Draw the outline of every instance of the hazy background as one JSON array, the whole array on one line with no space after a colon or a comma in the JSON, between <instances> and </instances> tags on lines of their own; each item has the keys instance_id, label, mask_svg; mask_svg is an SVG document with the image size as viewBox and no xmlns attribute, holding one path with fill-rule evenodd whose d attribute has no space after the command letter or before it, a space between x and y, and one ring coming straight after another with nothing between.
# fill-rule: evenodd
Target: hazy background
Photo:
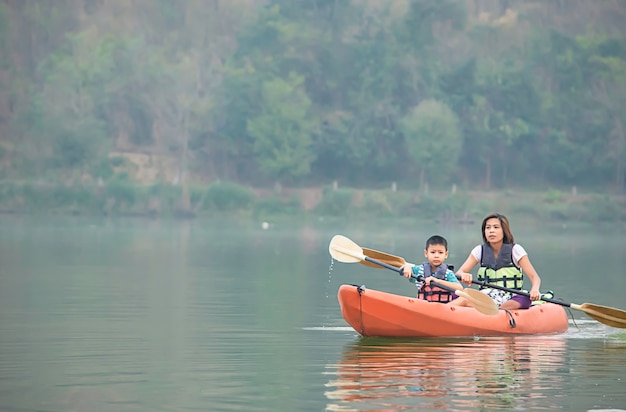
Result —
<instances>
[{"instance_id":1,"label":"hazy background","mask_svg":"<svg viewBox=\"0 0 626 412\"><path fill-rule=\"evenodd\" d=\"M304 1L282 0L108 0L3 0L0 4L0 173L4 193L17 189L5 185L37 180L40 185L111 186L127 181L143 185L161 183L184 188L173 193L187 212L199 201L185 185L207 185L218 180L258 187L327 185L336 180L347 186L388 187L392 181L413 189L457 185L461 189L519 188L599 191L621 194L625 190L626 121L626 0L585 1L483 0L318 0ZM124 194L113 193L121 203Z\"/></svg>"}]
</instances>

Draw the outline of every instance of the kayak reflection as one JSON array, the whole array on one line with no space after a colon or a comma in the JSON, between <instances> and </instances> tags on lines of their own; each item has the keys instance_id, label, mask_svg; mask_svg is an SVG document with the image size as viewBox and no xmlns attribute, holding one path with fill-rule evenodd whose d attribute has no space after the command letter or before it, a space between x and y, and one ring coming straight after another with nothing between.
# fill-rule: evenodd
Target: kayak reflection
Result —
<instances>
[{"instance_id":1,"label":"kayak reflection","mask_svg":"<svg viewBox=\"0 0 626 412\"><path fill-rule=\"evenodd\" d=\"M448 339L405 341L377 338L361 338L355 343L345 346L342 358L337 365L328 365L329 375L335 375L327 384L326 396L329 400L326 410L392 410L415 409L440 410L502 410L520 408L527 410L539 407L543 409L558 408L558 403L550 404L558 396L563 384L564 363L567 341L560 336L533 336L529 337L502 337L475 339Z\"/></svg>"}]
</instances>

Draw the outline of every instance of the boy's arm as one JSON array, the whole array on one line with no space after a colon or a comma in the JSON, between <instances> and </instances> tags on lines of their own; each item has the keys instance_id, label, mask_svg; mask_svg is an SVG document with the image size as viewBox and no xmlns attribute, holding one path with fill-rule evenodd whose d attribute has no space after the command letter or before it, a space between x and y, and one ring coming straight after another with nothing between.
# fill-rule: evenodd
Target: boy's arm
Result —
<instances>
[{"instance_id":1,"label":"boy's arm","mask_svg":"<svg viewBox=\"0 0 626 412\"><path fill-rule=\"evenodd\" d=\"M453 283L460 283L458 279L452 270L447 270L446 275L446 280Z\"/></svg>"},{"instance_id":2,"label":"boy's arm","mask_svg":"<svg viewBox=\"0 0 626 412\"><path fill-rule=\"evenodd\" d=\"M456 290L460 290L464 288L463 287L458 280L455 275L451 270L447 270L446 275L446 280L441 280L433 279L437 282L442 284L443 285Z\"/></svg>"},{"instance_id":3,"label":"boy's arm","mask_svg":"<svg viewBox=\"0 0 626 412\"><path fill-rule=\"evenodd\" d=\"M464 288L462 286L455 277L456 281L444 280L437 279L433 277L429 277L430 280L442 285L456 290L460 290ZM447 274L445 278L448 278Z\"/></svg>"}]
</instances>

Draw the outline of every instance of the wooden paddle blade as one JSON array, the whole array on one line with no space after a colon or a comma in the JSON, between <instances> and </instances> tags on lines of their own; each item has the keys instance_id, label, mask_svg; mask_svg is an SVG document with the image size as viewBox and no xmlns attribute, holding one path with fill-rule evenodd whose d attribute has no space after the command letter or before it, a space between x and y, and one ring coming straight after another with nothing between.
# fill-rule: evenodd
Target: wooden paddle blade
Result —
<instances>
[{"instance_id":1,"label":"wooden paddle blade","mask_svg":"<svg viewBox=\"0 0 626 412\"><path fill-rule=\"evenodd\" d=\"M626 311L615 308L599 305L587 303L583 303L582 305L573 304L569 305L573 308L584 312L589 316L597 321L612 327L619 328L626 328Z\"/></svg>"},{"instance_id":2,"label":"wooden paddle blade","mask_svg":"<svg viewBox=\"0 0 626 412\"><path fill-rule=\"evenodd\" d=\"M404 258L397 256L392 255L379 251L367 248L362 248L363 254L368 257L395 267L402 267L406 262ZM382 268L382 266L364 260L359 263L367 266L379 268Z\"/></svg>"},{"instance_id":3,"label":"wooden paddle blade","mask_svg":"<svg viewBox=\"0 0 626 412\"><path fill-rule=\"evenodd\" d=\"M494 316L498 314L499 309L493 300L487 295L477 290L467 288L462 290L456 290L455 293L457 295L463 297L469 301L475 309L484 314L490 316Z\"/></svg>"},{"instance_id":4,"label":"wooden paddle blade","mask_svg":"<svg viewBox=\"0 0 626 412\"><path fill-rule=\"evenodd\" d=\"M331 240L329 247L329 252L333 259L345 263L353 263L365 261L365 256L361 248L354 242L345 236L339 235L335 235Z\"/></svg>"}]
</instances>

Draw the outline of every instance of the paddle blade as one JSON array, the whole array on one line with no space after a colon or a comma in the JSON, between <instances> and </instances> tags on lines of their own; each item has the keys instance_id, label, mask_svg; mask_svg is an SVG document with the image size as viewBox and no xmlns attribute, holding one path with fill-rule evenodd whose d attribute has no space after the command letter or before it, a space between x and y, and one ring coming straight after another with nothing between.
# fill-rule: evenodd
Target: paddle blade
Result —
<instances>
[{"instance_id":1,"label":"paddle blade","mask_svg":"<svg viewBox=\"0 0 626 412\"><path fill-rule=\"evenodd\" d=\"M396 256L375 250L366 248L363 248L362 251L364 255L368 257L387 264L396 267L402 267L406 262L404 258ZM382 266L373 263L365 260L359 262L367 266L378 268L382 268Z\"/></svg>"},{"instance_id":2,"label":"paddle blade","mask_svg":"<svg viewBox=\"0 0 626 412\"><path fill-rule=\"evenodd\" d=\"M476 309L480 312L484 314L489 316L493 316L497 315L499 310L493 299L492 299L487 295L477 290L473 289L466 288L466 289L454 291L456 295L466 298L472 305Z\"/></svg>"},{"instance_id":3,"label":"paddle blade","mask_svg":"<svg viewBox=\"0 0 626 412\"><path fill-rule=\"evenodd\" d=\"M331 240L329 247L329 252L333 259L345 263L355 263L364 261L365 257L361 248L354 242L345 236L339 235L335 235Z\"/></svg>"},{"instance_id":4,"label":"paddle blade","mask_svg":"<svg viewBox=\"0 0 626 412\"><path fill-rule=\"evenodd\" d=\"M597 321L612 327L619 328L626 328L626 311L615 308L599 305L587 303L583 303L582 305L571 304L572 308L581 310L589 316Z\"/></svg>"}]
</instances>

